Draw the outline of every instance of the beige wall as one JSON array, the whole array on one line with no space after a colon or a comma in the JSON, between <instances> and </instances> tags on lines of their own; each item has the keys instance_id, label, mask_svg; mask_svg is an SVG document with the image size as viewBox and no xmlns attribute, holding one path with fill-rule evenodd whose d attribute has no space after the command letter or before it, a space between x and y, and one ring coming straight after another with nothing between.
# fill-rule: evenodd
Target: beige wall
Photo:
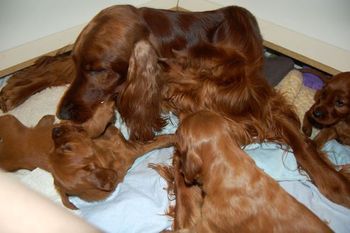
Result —
<instances>
[{"instance_id":1,"label":"beige wall","mask_svg":"<svg viewBox=\"0 0 350 233\"><path fill-rule=\"evenodd\" d=\"M311 65L320 66L323 70L333 73L340 71L350 70L350 19L350 1L346 0L221 0L136 0L129 1L121 0L63 0L59 1L53 0L0 0L0 76L11 71L11 67L21 63L25 66L27 61L73 43L76 37L84 25L100 10L110 5L128 3L137 6L147 6L161 8L170 8L178 5L183 8L194 11L209 10L228 5L236 4L247 8L257 16L266 44L289 55L296 57L300 60L307 59Z\"/></svg>"}]
</instances>

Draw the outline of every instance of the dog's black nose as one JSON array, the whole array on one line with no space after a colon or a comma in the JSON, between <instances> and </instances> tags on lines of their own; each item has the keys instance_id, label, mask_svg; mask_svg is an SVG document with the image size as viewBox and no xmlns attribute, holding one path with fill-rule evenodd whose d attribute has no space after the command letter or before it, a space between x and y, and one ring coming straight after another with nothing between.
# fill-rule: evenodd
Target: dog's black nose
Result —
<instances>
[{"instance_id":1,"label":"dog's black nose","mask_svg":"<svg viewBox=\"0 0 350 233\"><path fill-rule=\"evenodd\" d=\"M324 113L322 110L318 109L317 109L313 112L313 116L316 118L319 118L323 116L324 114Z\"/></svg>"},{"instance_id":2,"label":"dog's black nose","mask_svg":"<svg viewBox=\"0 0 350 233\"><path fill-rule=\"evenodd\" d=\"M71 116L72 114L73 109L74 111L75 105L72 103L66 103L68 104L63 104L59 110L57 114L57 117L60 119L65 120L69 120L73 117Z\"/></svg>"},{"instance_id":3,"label":"dog's black nose","mask_svg":"<svg viewBox=\"0 0 350 233\"><path fill-rule=\"evenodd\" d=\"M63 133L63 129L60 127L54 127L52 130L52 138L56 138L60 137Z\"/></svg>"}]
</instances>

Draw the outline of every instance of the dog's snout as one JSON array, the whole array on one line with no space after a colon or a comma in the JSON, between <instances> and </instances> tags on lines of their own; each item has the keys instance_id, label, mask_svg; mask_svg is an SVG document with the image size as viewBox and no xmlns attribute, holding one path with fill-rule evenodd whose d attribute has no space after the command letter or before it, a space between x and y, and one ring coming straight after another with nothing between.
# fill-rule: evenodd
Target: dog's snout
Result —
<instances>
[{"instance_id":1,"label":"dog's snout","mask_svg":"<svg viewBox=\"0 0 350 233\"><path fill-rule=\"evenodd\" d=\"M82 123L84 122L91 117L91 111L87 108L79 104L74 104L76 103L68 102L70 103L63 104L57 113L57 117L62 120L70 120L76 123Z\"/></svg>"},{"instance_id":2,"label":"dog's snout","mask_svg":"<svg viewBox=\"0 0 350 233\"><path fill-rule=\"evenodd\" d=\"M71 113L74 108L74 104L72 103L67 103L69 104L64 104L59 111L57 115L59 119L66 120L70 120L71 118Z\"/></svg>"},{"instance_id":3,"label":"dog's snout","mask_svg":"<svg viewBox=\"0 0 350 233\"><path fill-rule=\"evenodd\" d=\"M320 109L316 109L313 111L313 115L315 118L319 118L325 115L324 111L323 111Z\"/></svg>"}]
</instances>

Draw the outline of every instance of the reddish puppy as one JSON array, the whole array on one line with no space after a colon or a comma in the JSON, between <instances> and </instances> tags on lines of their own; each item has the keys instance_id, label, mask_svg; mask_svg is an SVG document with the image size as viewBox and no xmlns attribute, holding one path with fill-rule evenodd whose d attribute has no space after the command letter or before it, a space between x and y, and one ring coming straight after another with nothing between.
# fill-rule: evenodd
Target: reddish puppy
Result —
<instances>
[{"instance_id":1,"label":"reddish puppy","mask_svg":"<svg viewBox=\"0 0 350 233\"><path fill-rule=\"evenodd\" d=\"M176 133L177 137L177 147L180 159L180 170L186 183L200 186L203 193L203 203L200 207L200 215L195 223L186 229L181 229L175 232L196 232L200 233L215 232L332 232L330 228L308 209L297 201L279 186L277 182L267 175L255 165L254 161L239 147L241 143L249 140L250 135L240 124L227 118L212 112L205 111L196 113L183 120ZM181 201L175 205L183 204Z\"/></svg>"},{"instance_id":2,"label":"reddish puppy","mask_svg":"<svg viewBox=\"0 0 350 233\"><path fill-rule=\"evenodd\" d=\"M0 116L0 168L1 168L7 171L15 171L19 169L25 169L32 170L38 167L50 171L50 168L48 160L48 155L53 146L53 143L51 139L51 132L54 125L55 116L51 115L44 116L35 127L32 128L24 126L19 120L12 115Z\"/></svg>"},{"instance_id":3,"label":"reddish puppy","mask_svg":"<svg viewBox=\"0 0 350 233\"><path fill-rule=\"evenodd\" d=\"M313 126L321 130L314 140L320 149L329 140L335 139L341 143L348 145L350 145L350 72L345 72L336 75L328 79L324 78L322 79L325 84L321 90L317 91L314 98L315 102L311 108L306 112L303 123L303 131L307 136L311 136L312 128Z\"/></svg>"},{"instance_id":4,"label":"reddish puppy","mask_svg":"<svg viewBox=\"0 0 350 233\"><path fill-rule=\"evenodd\" d=\"M75 205L69 201L69 196L77 196L87 201L95 201L104 199L112 193L120 182L122 182L127 171L132 165L135 159L152 150L159 148L171 146L173 142L173 136L169 135L164 135L153 138L154 140L144 144L127 142L118 129L111 125L107 129L100 137L93 139L87 133L81 126L70 124L63 124L55 127L52 134L55 146L54 150L50 155L50 162L52 166L52 172L56 187L60 194L63 202L68 208L76 209Z\"/></svg>"}]
</instances>

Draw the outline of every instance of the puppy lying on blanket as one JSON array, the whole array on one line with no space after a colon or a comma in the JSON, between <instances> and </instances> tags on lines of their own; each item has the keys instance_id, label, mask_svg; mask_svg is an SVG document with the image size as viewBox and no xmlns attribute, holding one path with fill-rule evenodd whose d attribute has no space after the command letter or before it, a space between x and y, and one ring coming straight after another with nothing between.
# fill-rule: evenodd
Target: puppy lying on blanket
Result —
<instances>
[{"instance_id":1,"label":"puppy lying on blanket","mask_svg":"<svg viewBox=\"0 0 350 233\"><path fill-rule=\"evenodd\" d=\"M76 125L68 121L64 121L58 124L54 125L54 116L45 116L34 129L26 127L22 124L14 117L10 115L0 117L0 167L8 171L14 171L20 169L33 169L38 167L52 173L55 185L62 199L63 204L68 208L77 209L68 199L68 196L73 195L77 196L87 201L100 200L106 198L116 187L123 179L127 170L129 169L136 158L151 150L162 147L171 146L173 136L161 136L153 141L145 144L133 144L125 140L117 128L111 126L105 131L105 127L114 115L113 102L103 102L98 108L92 119L81 125Z\"/></svg>"},{"instance_id":2,"label":"puppy lying on blanket","mask_svg":"<svg viewBox=\"0 0 350 233\"><path fill-rule=\"evenodd\" d=\"M15 171L21 169L25 169L32 170L38 167L50 172L51 168L48 159L48 155L52 150L54 145L51 137L51 133L54 126L55 116L51 115L47 115L41 118L41 119L35 127L29 128L22 124L17 118L12 115L4 115L0 117L0 168L1 168L7 171ZM114 108L112 102L103 102L98 108L93 118L81 125L88 133L90 137L97 137L104 131L108 122L110 122L114 115ZM72 124L68 120L61 124Z\"/></svg>"},{"instance_id":3,"label":"puppy lying on blanket","mask_svg":"<svg viewBox=\"0 0 350 233\"><path fill-rule=\"evenodd\" d=\"M48 171L51 169L48 162L48 155L53 146L51 136L51 132L54 125L55 116L51 115L47 115L42 118L35 127L29 128L25 126L16 118L12 115L0 116L0 168L1 168L7 171L15 171L21 169L25 169L32 170L38 167Z\"/></svg>"},{"instance_id":4,"label":"puppy lying on blanket","mask_svg":"<svg viewBox=\"0 0 350 233\"><path fill-rule=\"evenodd\" d=\"M132 143L126 140L117 128L113 126L109 126L103 135L93 140L81 126L63 124L53 128L53 138L55 146L54 152L50 154L50 161L55 184L65 206L72 209L77 208L69 201L68 196L72 195L77 196L87 201L92 201L101 200L109 196L115 189L118 184L122 182L127 171L132 165L137 158L150 151L159 148L171 146L173 143L173 135L164 135L155 137L153 141L148 142L144 144L138 143Z\"/></svg>"},{"instance_id":5,"label":"puppy lying on blanket","mask_svg":"<svg viewBox=\"0 0 350 233\"><path fill-rule=\"evenodd\" d=\"M201 187L203 200L200 204L195 197L192 206L199 208L200 214L195 215L193 224L185 229L178 228L176 232L198 232L202 233L209 232L331 232L330 228L308 209L296 200L280 187L277 182L267 175L255 165L254 161L241 149L239 145L250 138L244 127L230 119L208 111L202 111L189 116L183 120L176 133L177 139L177 148L179 159L179 170L183 176L176 176L189 185ZM190 214L183 212L188 220L194 218ZM178 199L181 197L177 195L176 206L184 202ZM184 218L184 216L175 216L175 218ZM199 193L194 189L194 196Z\"/></svg>"}]
</instances>

